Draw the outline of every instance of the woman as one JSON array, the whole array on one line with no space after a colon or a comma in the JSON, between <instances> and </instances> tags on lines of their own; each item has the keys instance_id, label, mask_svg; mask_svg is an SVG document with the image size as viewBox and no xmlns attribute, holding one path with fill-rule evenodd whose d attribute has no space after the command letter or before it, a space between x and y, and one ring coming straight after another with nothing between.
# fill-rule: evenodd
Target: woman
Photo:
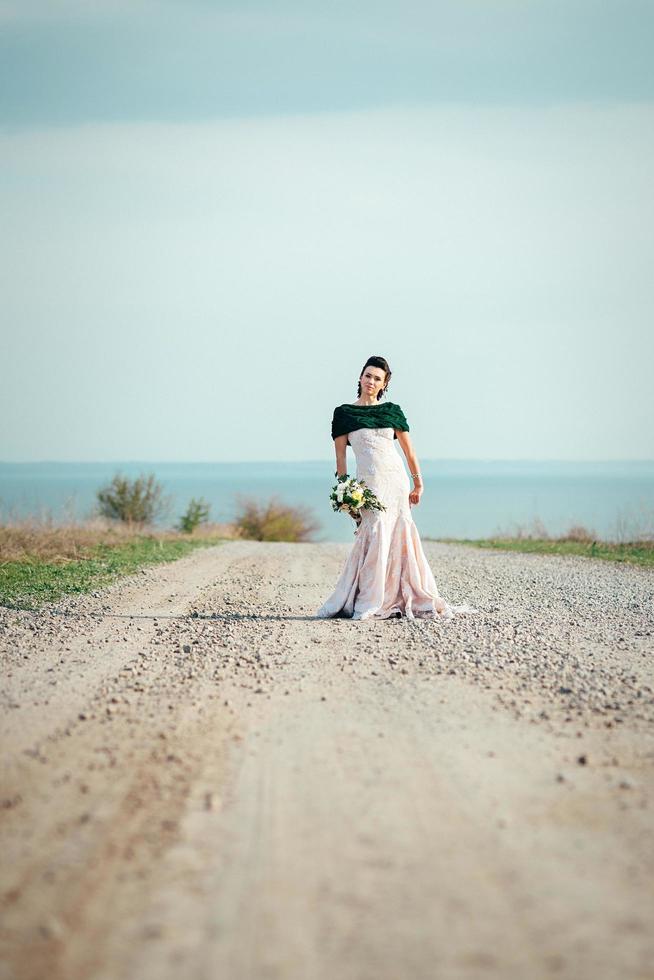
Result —
<instances>
[{"instance_id":1,"label":"woman","mask_svg":"<svg viewBox=\"0 0 654 980\"><path fill-rule=\"evenodd\" d=\"M418 531L411 514L411 506L419 503L424 490L417 459L409 434L409 426L400 406L391 402L379 403L389 386L391 371L385 358L374 356L368 359L359 378L357 402L340 405L334 410L332 428L336 457L336 476L346 476L346 448L349 443L354 450L357 466L356 478L363 480L385 506L385 511L363 509L355 542L334 591L315 614L318 618L347 617L356 620L397 617L432 617L450 619L458 612L478 612L468 605L450 606L439 594L433 574L423 551ZM413 481L412 491L402 460L393 445L397 438L406 458Z\"/></svg>"}]
</instances>

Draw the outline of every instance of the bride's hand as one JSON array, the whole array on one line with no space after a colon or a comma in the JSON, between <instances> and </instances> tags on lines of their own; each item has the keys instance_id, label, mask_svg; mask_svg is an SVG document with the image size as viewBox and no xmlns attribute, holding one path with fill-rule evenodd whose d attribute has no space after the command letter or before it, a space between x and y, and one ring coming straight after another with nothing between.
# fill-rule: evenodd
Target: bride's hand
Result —
<instances>
[{"instance_id":1,"label":"bride's hand","mask_svg":"<svg viewBox=\"0 0 654 980\"><path fill-rule=\"evenodd\" d=\"M410 492L409 496L409 500L410 504L416 505L420 503L420 498L423 492L423 488L421 487L416 487Z\"/></svg>"}]
</instances>

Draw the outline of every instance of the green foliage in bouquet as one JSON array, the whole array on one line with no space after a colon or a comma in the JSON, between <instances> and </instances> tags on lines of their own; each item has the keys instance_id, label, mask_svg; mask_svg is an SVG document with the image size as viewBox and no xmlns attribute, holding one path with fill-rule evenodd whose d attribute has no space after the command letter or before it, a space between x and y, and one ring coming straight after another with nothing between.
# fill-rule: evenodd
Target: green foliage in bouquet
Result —
<instances>
[{"instance_id":1,"label":"green foliage in bouquet","mask_svg":"<svg viewBox=\"0 0 654 980\"><path fill-rule=\"evenodd\" d=\"M364 480L351 479L347 473L338 477L338 482L333 486L330 496L333 510L345 512L359 523L361 519L361 511L365 509L382 511L386 509L374 493L366 484Z\"/></svg>"}]
</instances>

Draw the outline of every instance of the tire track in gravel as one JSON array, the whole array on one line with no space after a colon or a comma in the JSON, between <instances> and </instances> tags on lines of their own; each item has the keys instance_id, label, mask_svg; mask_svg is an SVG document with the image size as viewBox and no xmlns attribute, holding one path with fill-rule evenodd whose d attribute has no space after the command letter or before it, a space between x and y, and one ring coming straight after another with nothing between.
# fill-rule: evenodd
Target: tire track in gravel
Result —
<instances>
[{"instance_id":1,"label":"tire track in gravel","mask_svg":"<svg viewBox=\"0 0 654 980\"><path fill-rule=\"evenodd\" d=\"M0 630L7 666L2 692L3 717L1 734L4 743L14 746L22 738L37 743L65 723L71 723L87 706L89 690L100 689L158 633L158 625L172 616L186 616L190 601L207 587L207 580L216 574L231 557L219 546L201 550L176 562L144 569L141 573L121 580L97 594L101 602L91 595L50 604L37 612L2 610Z\"/></svg>"},{"instance_id":2,"label":"tire track in gravel","mask_svg":"<svg viewBox=\"0 0 654 980\"><path fill-rule=\"evenodd\" d=\"M2 940L6 976L67 978L314 978L530 977L589 978L645 977L654 956L646 925L652 912L652 699L649 673L654 575L641 569L426 544L442 594L453 601L473 600L483 613L451 622L314 620L314 613L341 569L348 545L229 542L58 607L77 616L2 614L8 702L3 790ZM126 628L126 613L141 630Z\"/></svg>"},{"instance_id":3,"label":"tire track in gravel","mask_svg":"<svg viewBox=\"0 0 654 980\"><path fill-rule=\"evenodd\" d=\"M234 721L219 699L212 660L206 653L222 623L189 619L189 605L216 582L225 570L238 565L242 558L218 546L104 589L99 602L88 596L34 613L4 612L5 696L11 707L3 716L2 830L3 838L3 911L0 936L14 952L22 952L20 976L80 976L98 962L106 932L106 908L118 894L123 915L129 915L131 893L137 910L147 863L167 851L201 763L205 738L215 739L218 755ZM81 929L85 939L80 945L74 938Z\"/></svg>"}]
</instances>

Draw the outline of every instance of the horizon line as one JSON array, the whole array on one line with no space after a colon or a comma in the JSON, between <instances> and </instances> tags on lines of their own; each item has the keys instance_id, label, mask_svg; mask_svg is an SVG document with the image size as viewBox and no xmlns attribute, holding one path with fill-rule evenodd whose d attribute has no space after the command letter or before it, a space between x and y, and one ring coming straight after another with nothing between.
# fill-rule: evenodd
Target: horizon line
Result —
<instances>
[{"instance_id":1,"label":"horizon line","mask_svg":"<svg viewBox=\"0 0 654 980\"><path fill-rule=\"evenodd\" d=\"M214 460L200 459L187 460L165 459L150 460L134 458L135 459L102 459L82 460L76 459L0 460L0 466L59 465L116 465L120 464L135 465L249 465L256 464L303 465L316 463L333 465L334 460L321 458L296 460L282 459ZM483 457L423 457L423 462L443 463L447 462L466 463L470 462L485 463L534 463L654 463L654 458L588 458L532 457Z\"/></svg>"}]
</instances>

